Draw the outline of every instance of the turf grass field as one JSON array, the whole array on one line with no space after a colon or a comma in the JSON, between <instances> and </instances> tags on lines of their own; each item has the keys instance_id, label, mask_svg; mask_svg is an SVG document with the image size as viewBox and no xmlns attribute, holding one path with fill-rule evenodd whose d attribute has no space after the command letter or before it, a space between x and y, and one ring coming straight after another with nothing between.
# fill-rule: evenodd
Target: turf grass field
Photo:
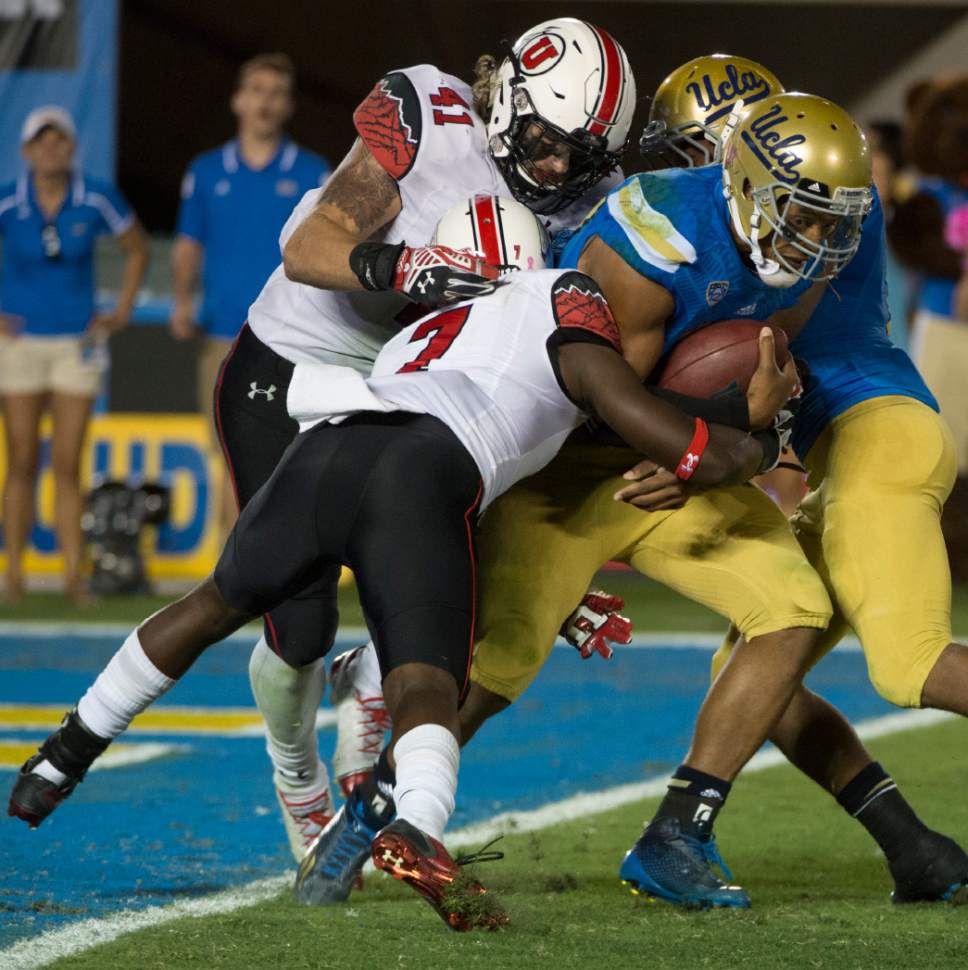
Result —
<instances>
[{"instance_id":1,"label":"turf grass field","mask_svg":"<svg viewBox=\"0 0 968 970\"><path fill-rule=\"evenodd\" d=\"M266 902L220 915L171 922L57 962L31 957L30 966L85 967L258 967L457 966L525 967L544 961L583 968L596 959L620 966L829 967L961 966L968 951L968 910L927 907L900 910L886 902L889 880L870 840L833 803L786 767L741 779L718 828L723 851L739 879L754 895L752 912L689 914L636 900L620 889L616 866L654 804L642 802L560 825L505 839L506 860L480 868L481 879L501 893L512 914L513 926L504 934L451 935L410 889L378 875L338 911L312 911L293 904L286 891L288 876L263 879ZM499 808L537 807L577 791L593 791L643 776L656 778L674 764L701 694L707 654L691 649L662 657L670 672L643 704L642 727L652 731L647 755L633 753L606 766L604 755L627 745L628 721L637 714L634 691L604 719L589 720L590 708L607 703L619 667L582 665L567 648L555 652L555 664L570 678L545 698L541 693L503 717L520 745L509 749L507 735L468 753L459 796L470 809L457 823L481 821ZM929 822L968 842L968 810L960 807L958 786L968 766L963 725L951 722L882 737L873 747ZM612 573L602 584L626 595L639 628L719 630L721 621L626 575ZM889 709L864 693L862 657L851 653L830 658L820 689L857 719L875 717ZM178 874L179 857L140 860L150 890L152 869L181 875L180 891L161 896L194 913L208 909L206 892L234 884L204 867L219 854L208 846L200 865ZM45 886L59 875L114 865L109 854L84 835L82 852L67 839L45 855ZM72 919L73 902L56 889L31 895L37 930ZM265 857L268 872L284 872L284 852L245 842L256 832L240 822L237 852L250 857L252 875L263 875L255 857ZM37 941L17 935L28 949L0 952L0 967L21 967ZM490 768L516 780L498 790L474 781ZM532 717L545 726L532 751L519 729ZM52 819L61 826L86 814L71 803ZM23 914L21 907L0 901L0 925ZM93 797L96 773L71 801ZM679 689L692 700L659 706ZM637 662L654 664L649 651L635 651ZM106 900L121 909L122 895L115 889ZM180 793L191 786L191 778L174 779ZM43 829L27 835L34 845L47 836ZM131 859L119 879L132 884ZM577 687L585 696L561 705ZM177 758L156 764L177 771ZM253 738L232 743L259 749ZM43 619L51 620L50 598L46 598ZM98 608L89 619L104 621L105 611ZM232 843L232 827L222 828L226 843ZM214 675L230 680L225 663ZM556 749L550 778L547 752ZM131 622L120 610L110 619ZM204 742L191 742L204 755Z\"/></svg>"},{"instance_id":2,"label":"turf grass field","mask_svg":"<svg viewBox=\"0 0 968 970\"><path fill-rule=\"evenodd\" d=\"M587 968L595 966L673 968L715 967L719 970L785 967L850 970L964 967L968 936L968 908L922 905L895 908L887 900L889 884L884 865L861 828L787 765L748 776L737 785L718 826L720 843L737 875L753 894L754 908L747 912L685 912L639 900L623 891L616 879L616 864L655 800L503 840L505 860L479 867L480 878L501 895L512 916L512 927L500 933L452 934L408 887L377 875L343 907L320 911L299 906L285 892L266 902L225 915L180 921L139 933L51 965L58 970L131 966L147 970L178 968L357 968L388 967ZM963 724L950 722L892 735L872 743L874 754L890 765L929 820L968 835L968 804L958 796L968 765Z\"/></svg>"}]
</instances>

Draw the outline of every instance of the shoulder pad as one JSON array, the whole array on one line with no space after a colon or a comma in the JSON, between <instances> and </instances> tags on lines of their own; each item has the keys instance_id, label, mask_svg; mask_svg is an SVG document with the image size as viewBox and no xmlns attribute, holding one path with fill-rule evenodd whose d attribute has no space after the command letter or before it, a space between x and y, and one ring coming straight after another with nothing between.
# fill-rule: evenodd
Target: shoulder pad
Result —
<instances>
[{"instance_id":1,"label":"shoulder pad","mask_svg":"<svg viewBox=\"0 0 968 970\"><path fill-rule=\"evenodd\" d=\"M403 178L414 165L422 134L422 115L417 93L409 77L403 72L393 72L381 79L354 112L353 120L357 133L381 166L396 180Z\"/></svg>"},{"instance_id":2,"label":"shoulder pad","mask_svg":"<svg viewBox=\"0 0 968 970\"><path fill-rule=\"evenodd\" d=\"M551 296L554 318L560 330L578 331L569 335L579 339L585 334L602 339L620 353L622 349L619 330L609 307L597 283L585 274L573 270L560 275L553 285Z\"/></svg>"}]
</instances>

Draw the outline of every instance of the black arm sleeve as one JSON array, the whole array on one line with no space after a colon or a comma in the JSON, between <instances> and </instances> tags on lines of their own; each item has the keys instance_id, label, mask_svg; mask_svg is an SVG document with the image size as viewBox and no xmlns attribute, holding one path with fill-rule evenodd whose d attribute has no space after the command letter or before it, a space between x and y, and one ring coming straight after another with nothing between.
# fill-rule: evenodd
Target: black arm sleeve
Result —
<instances>
[{"instance_id":1,"label":"black arm sleeve","mask_svg":"<svg viewBox=\"0 0 968 970\"><path fill-rule=\"evenodd\" d=\"M748 403L745 394L737 387L732 387L722 392L712 399L701 399L649 385L648 390L656 396L669 402L691 416L700 418L709 423L718 424L744 431L750 431ZM589 430L595 443L615 447L627 447L626 443L608 426L594 421L589 421Z\"/></svg>"},{"instance_id":2,"label":"black arm sleeve","mask_svg":"<svg viewBox=\"0 0 968 970\"><path fill-rule=\"evenodd\" d=\"M648 388L654 395L670 402L691 416L700 418L709 423L719 424L748 432L750 431L749 411L746 395L737 386L733 386L710 399L697 398L656 387Z\"/></svg>"}]
</instances>

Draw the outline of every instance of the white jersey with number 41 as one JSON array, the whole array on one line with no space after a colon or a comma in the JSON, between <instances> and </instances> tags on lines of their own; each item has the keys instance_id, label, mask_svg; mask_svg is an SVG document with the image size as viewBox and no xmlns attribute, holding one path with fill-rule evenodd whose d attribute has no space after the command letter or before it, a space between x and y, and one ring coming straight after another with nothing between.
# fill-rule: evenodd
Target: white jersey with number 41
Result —
<instances>
[{"instance_id":1,"label":"white jersey with number 41","mask_svg":"<svg viewBox=\"0 0 968 970\"><path fill-rule=\"evenodd\" d=\"M463 81L427 64L386 74L353 114L356 131L375 159L397 183L401 202L401 213L378 235L381 241L419 246L430 244L438 220L455 204L479 194L512 196L489 153L484 124L472 108L472 91ZM400 327L399 314L412 305L399 293L325 290L291 281L279 265L249 311L248 323L257 337L285 359L297 364L323 363L347 366L367 375L380 348ZM578 202L552 217L540 217L550 232L577 225L590 207L620 179L620 172L603 181ZM279 236L281 248L315 206L325 187L308 192L296 207Z\"/></svg>"}]
</instances>

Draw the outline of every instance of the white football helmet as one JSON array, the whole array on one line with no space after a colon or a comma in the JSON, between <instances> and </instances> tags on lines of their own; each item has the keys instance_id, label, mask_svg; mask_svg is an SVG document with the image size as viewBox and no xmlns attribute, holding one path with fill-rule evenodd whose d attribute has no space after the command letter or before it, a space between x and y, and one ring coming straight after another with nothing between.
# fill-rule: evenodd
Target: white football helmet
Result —
<instances>
[{"instance_id":1,"label":"white football helmet","mask_svg":"<svg viewBox=\"0 0 968 970\"><path fill-rule=\"evenodd\" d=\"M483 255L488 263L506 270L545 269L549 248L548 235L531 210L515 200L481 193L454 206L443 215L436 227L433 243L459 250L469 250Z\"/></svg>"},{"instance_id":2,"label":"white football helmet","mask_svg":"<svg viewBox=\"0 0 968 970\"><path fill-rule=\"evenodd\" d=\"M628 140L636 99L635 81L625 51L606 31L575 18L556 18L534 27L519 38L492 78L489 117L485 118L490 150L515 198L546 214L564 208L617 167ZM541 170L534 163L553 154L568 162L567 171L557 176Z\"/></svg>"}]
</instances>

